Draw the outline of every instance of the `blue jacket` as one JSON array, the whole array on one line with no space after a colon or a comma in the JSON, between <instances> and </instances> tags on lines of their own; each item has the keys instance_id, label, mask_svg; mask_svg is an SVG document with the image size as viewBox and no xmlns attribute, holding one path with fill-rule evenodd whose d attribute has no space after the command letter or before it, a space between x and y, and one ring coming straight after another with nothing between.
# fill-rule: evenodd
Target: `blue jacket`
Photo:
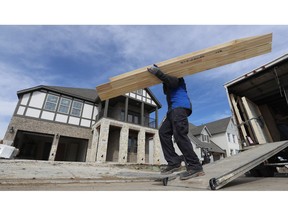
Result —
<instances>
[{"instance_id":1,"label":"blue jacket","mask_svg":"<svg viewBox=\"0 0 288 216\"><path fill-rule=\"evenodd\" d=\"M168 105L168 112L176 108L183 108L187 109L188 113L188 117L192 112L192 105L187 93L186 84L183 78L179 78L168 75L159 70L155 75L156 76L163 82L163 89L165 96L166 94L166 98Z\"/></svg>"}]
</instances>

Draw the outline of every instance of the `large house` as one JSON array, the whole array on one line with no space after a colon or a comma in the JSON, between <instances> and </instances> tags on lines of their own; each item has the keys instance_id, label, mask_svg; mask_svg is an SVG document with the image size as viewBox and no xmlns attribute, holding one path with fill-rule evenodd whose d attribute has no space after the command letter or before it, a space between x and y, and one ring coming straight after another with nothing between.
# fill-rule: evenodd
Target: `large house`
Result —
<instances>
[{"instance_id":1,"label":"large house","mask_svg":"<svg viewBox=\"0 0 288 216\"><path fill-rule=\"evenodd\" d=\"M10 122L4 138L4 143L10 143L21 151L16 158L23 159L61 161L102 162L110 161L120 163L136 163L159 164L160 160L161 149L158 134L158 109L162 107L159 102L148 88L133 92L108 100L102 102L99 98L95 89L88 89L46 86L42 85L31 88L22 90L17 92L19 100L12 118Z\"/></svg>"},{"instance_id":2,"label":"large house","mask_svg":"<svg viewBox=\"0 0 288 216\"><path fill-rule=\"evenodd\" d=\"M146 88L104 101L100 100L95 89L72 88L42 85L22 90L17 92L18 102L4 138L4 143L11 144L20 150L18 159L61 161L98 162L161 164L166 163L161 148L158 132L158 110L162 106L150 90ZM200 160L204 161L205 156L209 155L211 162L236 153L239 151L237 135L237 130L230 117L221 120L198 126L190 124L188 134L194 149ZM175 144L176 151L180 152Z\"/></svg>"}]
</instances>

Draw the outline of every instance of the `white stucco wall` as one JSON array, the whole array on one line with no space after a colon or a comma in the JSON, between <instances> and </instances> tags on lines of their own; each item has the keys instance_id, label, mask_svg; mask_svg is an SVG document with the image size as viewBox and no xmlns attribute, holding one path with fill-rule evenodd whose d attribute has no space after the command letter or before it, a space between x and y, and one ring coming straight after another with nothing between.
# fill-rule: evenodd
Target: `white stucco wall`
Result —
<instances>
[{"instance_id":1,"label":"white stucco wall","mask_svg":"<svg viewBox=\"0 0 288 216\"><path fill-rule=\"evenodd\" d=\"M238 132L237 128L233 123L231 119L228 125L225 133L213 134L211 140L215 143L221 148L225 150L226 152L227 157L231 156L231 150L233 151L232 155L236 154L237 152L235 151L239 151L240 148L238 140ZM233 142L232 134L233 135L235 136L235 142ZM230 142L228 138L228 137L228 133L230 137Z\"/></svg>"}]
</instances>

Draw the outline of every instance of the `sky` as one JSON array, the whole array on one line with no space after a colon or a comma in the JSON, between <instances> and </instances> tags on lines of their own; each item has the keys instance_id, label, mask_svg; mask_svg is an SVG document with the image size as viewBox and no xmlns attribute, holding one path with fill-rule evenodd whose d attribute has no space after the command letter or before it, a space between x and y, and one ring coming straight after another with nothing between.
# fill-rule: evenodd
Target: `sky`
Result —
<instances>
[{"instance_id":1,"label":"sky","mask_svg":"<svg viewBox=\"0 0 288 216\"><path fill-rule=\"evenodd\" d=\"M0 25L0 32L0 99L1 103L0 110L0 137L3 137L18 101L17 91L40 85L45 85L94 89L98 85L108 82L111 77L159 62L236 39L270 33L273 33L272 46L272 52L253 58L185 77L189 97L192 101L193 113L189 118L190 123L197 125L217 120L231 115L224 84L288 52L288 26L284 25ZM167 110L165 96L162 91L162 84L149 87L162 105L159 114L159 119L163 118Z\"/></svg>"},{"instance_id":2,"label":"sky","mask_svg":"<svg viewBox=\"0 0 288 216\"><path fill-rule=\"evenodd\" d=\"M1 1L0 16L0 140L3 137L18 101L17 91L40 85L47 85L83 88L94 88L98 85L108 82L109 78L148 65L240 38L264 34L273 33L272 52L267 54L185 77L189 94L193 104L193 113L189 120L193 124L197 125L226 117L231 115L224 87L225 83L283 55L288 53L288 26L284 18L287 13L286 1L282 0L275 2L263 0L259 1L243 0L239 1L219 0L203 0L199 1L183 0L144 0L104 0L51 0L47 1L31 0L11 0ZM85 210L90 214L90 208L85 207L97 205L97 212L102 211L107 214L107 209L119 214L119 210L127 212L126 208L122 208L122 202L129 200L129 204L136 206L150 199L149 208L140 208L143 214L148 213L151 208L154 212L167 198L167 193L162 195L151 191L148 196L136 194L137 199L131 199L131 194L123 199L123 193L104 194L89 196L78 193L78 197L64 194L51 195L51 199L60 198L57 210L62 209L64 214L79 215ZM256 192L243 197L238 194L231 199L226 199L226 194L209 193L209 197L214 200L208 204L215 210L221 205L220 201L225 199L226 205L234 209L239 197L239 203L248 198L247 207L255 207L255 201L261 200L261 206L266 202ZM195 193L191 196L180 192L174 195L178 197L184 195L185 199L181 199L181 206L189 206L194 200L198 206L192 210L201 213L207 206L207 202L198 202L207 198L207 193ZM5 209L18 210L22 214L26 204L23 200L31 201L33 194L27 200L27 193L23 194L23 199L18 195L20 208L15 209L10 200L16 198L15 193L7 192L5 196ZM160 112L160 119L164 116L167 108L161 85L157 85L150 88L163 106ZM166 208L172 214L187 213L186 208ZM69 205L74 208L63 208L63 201L71 198ZM230 215L232 211L222 211L221 215ZM43 199L38 199L37 206L43 205ZM110 209L111 201L116 208ZM272 208L274 215L277 209ZM269 193L275 197L280 195ZM236 206L238 212L242 210ZM278 214L282 213L279 207ZM44 193L45 197L50 194ZM156 199L151 201L152 196ZM248 209L244 208L243 213Z\"/></svg>"}]
</instances>

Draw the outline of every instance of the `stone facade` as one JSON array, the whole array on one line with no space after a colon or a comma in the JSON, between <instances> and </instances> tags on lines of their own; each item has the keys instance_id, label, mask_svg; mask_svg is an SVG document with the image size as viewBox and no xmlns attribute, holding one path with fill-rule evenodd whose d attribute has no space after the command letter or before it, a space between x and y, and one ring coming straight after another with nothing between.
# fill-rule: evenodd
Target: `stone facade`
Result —
<instances>
[{"instance_id":1,"label":"stone facade","mask_svg":"<svg viewBox=\"0 0 288 216\"><path fill-rule=\"evenodd\" d=\"M137 152L137 163L160 164L161 147L157 129L154 129L134 124L127 123L105 118L104 117L93 126L93 131L99 131L99 137L97 132L93 137L92 144L97 146L97 161L101 162L105 162L108 149L107 150L109 139L108 141L109 126L120 127L119 149L118 156L118 163L126 163L128 155L128 148L129 130L138 131ZM145 161L146 155L145 147L149 147L148 155L152 155L152 161ZM153 141L148 143L149 138Z\"/></svg>"},{"instance_id":2,"label":"stone facade","mask_svg":"<svg viewBox=\"0 0 288 216\"><path fill-rule=\"evenodd\" d=\"M73 126L66 124L57 123L48 121L38 120L35 118L31 118L16 116L14 115L9 124L8 129L4 137L4 140L14 140L15 134L16 136L17 131L27 131L54 135L58 134L59 136L63 136L79 138L91 140L91 128L86 128ZM9 128L10 128L13 127L15 132L11 133L9 132ZM89 146L92 144L88 145Z\"/></svg>"}]
</instances>

